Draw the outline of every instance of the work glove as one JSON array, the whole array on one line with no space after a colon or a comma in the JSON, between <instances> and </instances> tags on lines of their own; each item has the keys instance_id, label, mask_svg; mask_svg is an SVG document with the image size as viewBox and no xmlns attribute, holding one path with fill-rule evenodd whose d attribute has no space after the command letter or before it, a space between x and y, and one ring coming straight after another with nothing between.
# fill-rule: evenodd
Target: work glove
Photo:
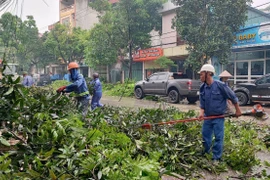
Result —
<instances>
[{"instance_id":1,"label":"work glove","mask_svg":"<svg viewBox=\"0 0 270 180\"><path fill-rule=\"evenodd\" d=\"M61 91L65 91L63 90L67 87L65 86L63 86L58 89L57 90L58 93L63 92Z\"/></svg>"}]
</instances>

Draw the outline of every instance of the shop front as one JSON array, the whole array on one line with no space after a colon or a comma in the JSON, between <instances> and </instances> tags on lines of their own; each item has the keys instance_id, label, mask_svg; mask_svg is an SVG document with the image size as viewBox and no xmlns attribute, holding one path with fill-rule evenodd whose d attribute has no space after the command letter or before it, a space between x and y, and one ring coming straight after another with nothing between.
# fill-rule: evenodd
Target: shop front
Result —
<instances>
[{"instance_id":1,"label":"shop front","mask_svg":"<svg viewBox=\"0 0 270 180\"><path fill-rule=\"evenodd\" d=\"M163 49L161 48L151 48L147 49L139 50L133 57L133 61L137 63L141 62L142 64L142 77L145 78L149 76L153 73L163 71L165 70L163 69L154 61L158 59L158 58L163 56Z\"/></svg>"},{"instance_id":2,"label":"shop front","mask_svg":"<svg viewBox=\"0 0 270 180\"><path fill-rule=\"evenodd\" d=\"M242 82L251 82L265 74L270 73L270 22L264 23L249 27L243 28L240 32L236 34L235 43L232 47L232 51L230 59L228 64L221 67L222 70L226 70L230 72L234 77L230 80L234 84Z\"/></svg>"}]
</instances>

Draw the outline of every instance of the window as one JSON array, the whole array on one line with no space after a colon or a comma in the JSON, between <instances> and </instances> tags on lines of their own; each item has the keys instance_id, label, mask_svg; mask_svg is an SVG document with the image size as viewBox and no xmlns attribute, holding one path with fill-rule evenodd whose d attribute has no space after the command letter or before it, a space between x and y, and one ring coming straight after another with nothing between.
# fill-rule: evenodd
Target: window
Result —
<instances>
[{"instance_id":1,"label":"window","mask_svg":"<svg viewBox=\"0 0 270 180\"><path fill-rule=\"evenodd\" d=\"M267 76L263 77L257 80L256 83L257 84L261 84L270 83L270 76Z\"/></svg>"},{"instance_id":2,"label":"window","mask_svg":"<svg viewBox=\"0 0 270 180\"><path fill-rule=\"evenodd\" d=\"M163 73L164 74L159 74L158 79L159 80L165 80L167 77L167 75Z\"/></svg>"},{"instance_id":3,"label":"window","mask_svg":"<svg viewBox=\"0 0 270 180\"><path fill-rule=\"evenodd\" d=\"M224 66L223 70L227 70L231 75L234 75L234 62L228 62L230 63Z\"/></svg>"},{"instance_id":4,"label":"window","mask_svg":"<svg viewBox=\"0 0 270 180\"><path fill-rule=\"evenodd\" d=\"M67 25L71 24L70 23L70 17L67 17L62 19L62 24Z\"/></svg>"},{"instance_id":5,"label":"window","mask_svg":"<svg viewBox=\"0 0 270 180\"><path fill-rule=\"evenodd\" d=\"M270 50L266 51L266 57L269 58L270 58Z\"/></svg>"},{"instance_id":6,"label":"window","mask_svg":"<svg viewBox=\"0 0 270 180\"><path fill-rule=\"evenodd\" d=\"M254 61L256 62L251 62L251 75L263 75L264 69L263 70L264 64L264 62L262 61Z\"/></svg>"},{"instance_id":7,"label":"window","mask_svg":"<svg viewBox=\"0 0 270 180\"><path fill-rule=\"evenodd\" d=\"M266 74L270 73L270 59L269 59L267 60L266 61Z\"/></svg>"},{"instance_id":8,"label":"window","mask_svg":"<svg viewBox=\"0 0 270 180\"><path fill-rule=\"evenodd\" d=\"M255 51L253 52L246 52L236 53L236 55L235 59L238 60L246 60L259 59L263 59L264 57L264 51Z\"/></svg>"},{"instance_id":9,"label":"window","mask_svg":"<svg viewBox=\"0 0 270 180\"><path fill-rule=\"evenodd\" d=\"M157 80L158 76L159 75L153 75L149 77L149 81L153 81Z\"/></svg>"},{"instance_id":10,"label":"window","mask_svg":"<svg viewBox=\"0 0 270 180\"><path fill-rule=\"evenodd\" d=\"M236 65L236 74L239 75L248 75L248 62L237 62Z\"/></svg>"}]
</instances>

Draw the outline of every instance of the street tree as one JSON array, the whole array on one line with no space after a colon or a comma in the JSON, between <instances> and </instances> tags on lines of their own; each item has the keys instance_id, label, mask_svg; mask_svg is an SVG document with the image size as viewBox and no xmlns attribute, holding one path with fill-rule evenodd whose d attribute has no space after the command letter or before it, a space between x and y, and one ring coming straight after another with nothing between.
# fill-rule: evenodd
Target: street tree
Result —
<instances>
[{"instance_id":1,"label":"street tree","mask_svg":"<svg viewBox=\"0 0 270 180\"><path fill-rule=\"evenodd\" d=\"M47 46L47 44L45 43L48 37L49 32L46 32L42 34L42 35L38 40L36 45L38 46L37 51L35 51L33 60L35 65L39 68L43 68L45 73L46 66L50 64L51 63L56 63L58 62L58 58L55 53L54 54L52 50L51 52L51 47Z\"/></svg>"},{"instance_id":2,"label":"street tree","mask_svg":"<svg viewBox=\"0 0 270 180\"><path fill-rule=\"evenodd\" d=\"M54 55L60 59L61 59L62 63L67 63L74 60L81 61L84 59L84 50L87 42L88 36L89 36L87 31L80 28L71 28L67 25L57 24L54 29L50 32L49 33L47 39L46 38L45 44L48 48L49 53Z\"/></svg>"},{"instance_id":3,"label":"street tree","mask_svg":"<svg viewBox=\"0 0 270 180\"><path fill-rule=\"evenodd\" d=\"M35 59L35 53L40 50L41 43L39 39L39 34L37 26L36 28L36 23L33 17L34 16L27 16L27 18L22 24L19 28L16 35L18 40L16 44L13 46L16 48L17 52L16 51L18 61L21 67L30 71L33 72L38 63L37 59Z\"/></svg>"},{"instance_id":4,"label":"street tree","mask_svg":"<svg viewBox=\"0 0 270 180\"><path fill-rule=\"evenodd\" d=\"M0 19L0 46L2 47L2 51L5 52L6 58L7 61L12 62L16 61L15 50L17 49L13 48L17 45L17 38L18 40L17 33L22 25L22 20L17 16L12 15L11 13L7 12L2 15ZM1 58L3 58L3 54L2 53Z\"/></svg>"},{"instance_id":5,"label":"street tree","mask_svg":"<svg viewBox=\"0 0 270 180\"><path fill-rule=\"evenodd\" d=\"M90 38L87 44L87 46L85 50L85 54L87 63L90 67L96 67L99 65L110 65L114 63L118 56L119 43L118 45L117 41L118 40L114 38L112 29L109 27L103 24L97 24L90 32Z\"/></svg>"},{"instance_id":6,"label":"street tree","mask_svg":"<svg viewBox=\"0 0 270 180\"><path fill-rule=\"evenodd\" d=\"M165 56L162 56L158 58L155 62L155 64L160 65L158 66L164 69L169 69L171 67L177 67L177 66L174 62L174 61L170 59Z\"/></svg>"},{"instance_id":7,"label":"street tree","mask_svg":"<svg viewBox=\"0 0 270 180\"><path fill-rule=\"evenodd\" d=\"M185 0L173 0L175 5L179 5L176 16L173 22L174 26L181 37L188 45L189 56L186 60L185 64L190 66L196 71L201 65L206 63L211 58L216 56L221 64L226 64L231 51L231 46L233 45L235 38L235 33L239 31L240 27L244 26L245 22L247 19L247 7L253 1L251 0Z\"/></svg>"},{"instance_id":8,"label":"street tree","mask_svg":"<svg viewBox=\"0 0 270 180\"><path fill-rule=\"evenodd\" d=\"M89 3L91 7L100 12L100 25L92 30L90 39L95 38L97 43L90 42L91 47L86 51L86 54L90 54L86 60L90 64L95 64L103 62L102 64L106 64L106 62L115 63L118 56L126 56L127 53L129 57L129 76L132 77L132 67L133 61L132 54L139 48L143 49L149 47L150 47L151 37L150 32L154 30L159 31L161 30L161 16L158 10L160 10L164 1L165 0L121 0L117 3L112 6L107 0L94 0ZM98 42L97 39L101 40L103 39L108 43L107 46L112 45L115 47L103 47L106 43L104 42ZM98 50L102 50L102 52L94 52ZM92 59L89 57L94 57Z\"/></svg>"},{"instance_id":9,"label":"street tree","mask_svg":"<svg viewBox=\"0 0 270 180\"><path fill-rule=\"evenodd\" d=\"M29 70L30 67L34 67L37 63L34 59L34 55L39 49L40 44L39 41L39 37L38 28L36 27L36 23L33 16L27 16L27 20L23 21L17 16L10 13L5 13L1 16L0 23L0 28L1 26L0 32L1 46L5 48L6 58L7 62L15 62L19 64L25 70Z\"/></svg>"}]
</instances>

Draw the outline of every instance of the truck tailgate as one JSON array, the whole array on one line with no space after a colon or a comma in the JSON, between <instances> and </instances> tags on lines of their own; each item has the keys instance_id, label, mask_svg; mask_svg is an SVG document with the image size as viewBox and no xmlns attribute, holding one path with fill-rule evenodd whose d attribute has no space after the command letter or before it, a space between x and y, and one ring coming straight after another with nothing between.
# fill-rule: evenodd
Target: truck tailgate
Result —
<instances>
[{"instance_id":1,"label":"truck tailgate","mask_svg":"<svg viewBox=\"0 0 270 180\"><path fill-rule=\"evenodd\" d=\"M199 80L192 80L191 87L192 90L198 90L198 92L201 84L201 81Z\"/></svg>"}]
</instances>

